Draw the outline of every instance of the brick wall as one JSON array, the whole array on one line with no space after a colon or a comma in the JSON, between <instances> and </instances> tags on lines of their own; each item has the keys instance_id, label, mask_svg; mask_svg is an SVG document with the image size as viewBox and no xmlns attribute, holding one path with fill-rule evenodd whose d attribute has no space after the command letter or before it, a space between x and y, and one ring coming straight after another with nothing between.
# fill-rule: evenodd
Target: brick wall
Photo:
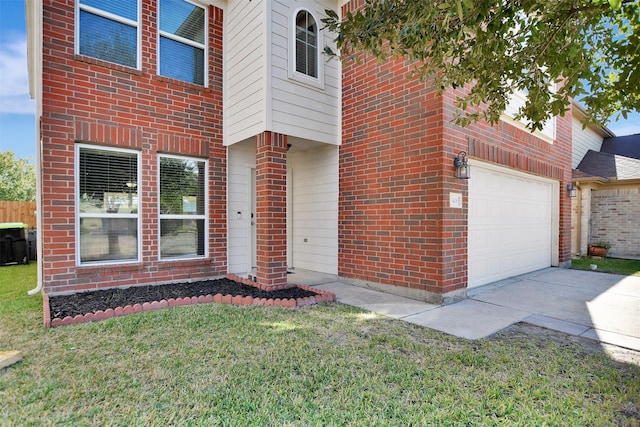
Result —
<instances>
[{"instance_id":1,"label":"brick wall","mask_svg":"<svg viewBox=\"0 0 640 427\"><path fill-rule=\"evenodd\" d=\"M226 151L222 143L222 35L223 15L220 9L209 7L208 37L208 87L204 88L157 75L157 2L144 0L142 7L142 70L137 70L74 54L74 0L44 2L43 21L43 96L42 134L43 146L42 169L43 201L42 224L43 249L43 279L45 292L52 293L159 282L169 282L223 275L226 271ZM135 149L141 153L142 181L138 188L141 206L141 231L142 247L141 262L132 264L77 267L75 259L75 244L74 145L78 142ZM159 261L157 165L159 153L172 153L209 159L209 253L205 260Z\"/></svg>"},{"instance_id":2,"label":"brick wall","mask_svg":"<svg viewBox=\"0 0 640 427\"><path fill-rule=\"evenodd\" d=\"M339 275L364 281L397 286L404 289L401 293L438 302L462 292L467 284L467 182L454 177L453 156L461 150L468 151L469 156L559 180L561 190L571 178L571 114L557 120L557 140L550 144L512 125L502 122L493 127L483 123L474 124L464 129L451 123L454 113L453 101L460 92L451 90L439 96L432 85L407 79L408 64L397 60L379 64L374 60L364 58L362 62L346 61L343 70L343 144L340 149L339 248ZM562 264L570 259L570 201L565 192L560 191L560 240L559 257ZM464 209L450 209L448 194L452 191L463 193ZM361 7L361 1L354 1L344 7L343 12Z\"/></svg>"},{"instance_id":3,"label":"brick wall","mask_svg":"<svg viewBox=\"0 0 640 427\"><path fill-rule=\"evenodd\" d=\"M502 120L493 127L481 122L471 125L463 129L450 122L455 112L453 104L456 95L462 95L457 91L450 90L444 93L446 111L445 118L446 138L450 147L457 149L467 141L467 151L471 157L505 166L528 173L553 179L559 181L559 215L558 258L560 266L567 266L571 258L571 200L566 193L566 187L571 181L572 125L571 110L567 111L564 117L556 117L555 141L550 142L540 139L527 130Z\"/></svg>"},{"instance_id":4,"label":"brick wall","mask_svg":"<svg viewBox=\"0 0 640 427\"><path fill-rule=\"evenodd\" d=\"M591 195L591 242L604 241L611 243L610 254L618 256L640 256L640 229L639 225L640 211L640 187L636 186L594 190Z\"/></svg>"},{"instance_id":5,"label":"brick wall","mask_svg":"<svg viewBox=\"0 0 640 427\"><path fill-rule=\"evenodd\" d=\"M287 189L286 170L287 136L266 131L256 137L256 191L257 207L256 218L257 282L262 285L271 288L285 287L287 283L287 212L286 207Z\"/></svg>"},{"instance_id":6,"label":"brick wall","mask_svg":"<svg viewBox=\"0 0 640 427\"><path fill-rule=\"evenodd\" d=\"M411 288L417 291L439 293L442 275L442 249L443 229L442 186L443 128L443 111L441 98L435 95L433 89L405 77L406 65L401 62L391 62L379 65L374 61L367 61L360 64L346 62L343 73L343 144L340 149L339 236L338 272L341 276Z\"/></svg>"}]
</instances>

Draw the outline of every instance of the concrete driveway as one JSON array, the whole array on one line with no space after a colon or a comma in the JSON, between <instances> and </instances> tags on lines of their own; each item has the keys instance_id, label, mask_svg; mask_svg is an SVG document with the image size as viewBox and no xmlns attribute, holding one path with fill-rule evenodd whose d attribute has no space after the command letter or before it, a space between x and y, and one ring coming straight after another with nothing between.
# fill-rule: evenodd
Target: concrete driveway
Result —
<instances>
[{"instance_id":1,"label":"concrete driveway","mask_svg":"<svg viewBox=\"0 0 640 427\"><path fill-rule=\"evenodd\" d=\"M579 336L630 349L640 351L640 277L630 277L585 271L555 268L549 268L468 290L468 298L455 304L440 306L377 291L350 283L348 279L305 271L297 271L289 276L289 282L309 285L335 293L339 302L359 307L364 309L468 339L479 339L493 334L517 322L524 322L573 335Z\"/></svg>"}]
</instances>

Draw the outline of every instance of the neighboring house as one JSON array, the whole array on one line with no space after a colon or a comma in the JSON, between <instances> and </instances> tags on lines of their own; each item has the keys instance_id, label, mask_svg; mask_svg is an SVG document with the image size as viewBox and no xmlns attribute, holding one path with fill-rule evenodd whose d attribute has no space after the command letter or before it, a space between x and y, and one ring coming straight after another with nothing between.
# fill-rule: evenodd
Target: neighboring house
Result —
<instances>
[{"instance_id":1,"label":"neighboring house","mask_svg":"<svg viewBox=\"0 0 640 427\"><path fill-rule=\"evenodd\" d=\"M605 241L611 245L608 255L624 257L640 257L640 134L618 137L609 134L598 143L596 137L592 146L586 151L573 171L573 181L578 193L573 206L572 221L574 228L574 237L572 241L572 253L584 255L588 254L588 245L600 241Z\"/></svg>"},{"instance_id":2,"label":"neighboring house","mask_svg":"<svg viewBox=\"0 0 640 427\"><path fill-rule=\"evenodd\" d=\"M27 1L31 89L39 104L39 207L40 279L45 293L57 294L112 287L195 280L232 273L254 277L262 286L281 286L287 283L287 267L333 274L384 290L434 302L448 302L465 297L468 288L549 266L566 266L570 261L570 202L565 189L571 178L572 113L551 120L542 132L531 133L506 113L498 125L474 124L464 129L453 124L455 89L439 95L432 85L406 79L407 63L347 60L344 65L323 55L324 46L335 48L332 37L319 24L327 8L342 14L364 4L360 1L135 0L128 3L104 0ZM471 179L456 179L453 159L465 151L471 162Z\"/></svg>"}]
</instances>

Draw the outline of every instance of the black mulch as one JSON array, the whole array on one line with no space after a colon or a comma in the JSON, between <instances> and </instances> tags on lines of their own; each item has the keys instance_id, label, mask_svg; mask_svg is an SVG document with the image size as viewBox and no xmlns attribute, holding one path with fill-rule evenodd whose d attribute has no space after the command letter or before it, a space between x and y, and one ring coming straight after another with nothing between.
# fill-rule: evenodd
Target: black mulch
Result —
<instances>
[{"instance_id":1,"label":"black mulch","mask_svg":"<svg viewBox=\"0 0 640 427\"><path fill-rule=\"evenodd\" d=\"M135 304L188 297L212 295L253 296L254 298L295 299L318 295L314 292L295 287L280 290L266 291L228 279L223 279L210 280L188 283L140 286L123 289L118 288L85 292L69 295L53 296L49 297L50 311L52 319L57 318L73 317L79 314L95 313L99 310L113 309Z\"/></svg>"}]
</instances>

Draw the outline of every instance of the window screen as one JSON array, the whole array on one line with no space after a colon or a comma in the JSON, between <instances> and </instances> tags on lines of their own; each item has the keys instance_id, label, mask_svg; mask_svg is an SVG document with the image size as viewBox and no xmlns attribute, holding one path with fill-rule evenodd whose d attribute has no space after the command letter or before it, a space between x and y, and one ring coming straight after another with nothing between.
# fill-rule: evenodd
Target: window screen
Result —
<instances>
[{"instance_id":1,"label":"window screen","mask_svg":"<svg viewBox=\"0 0 640 427\"><path fill-rule=\"evenodd\" d=\"M307 10L302 10L296 16L296 44L295 49L296 71L317 79L318 75L317 63L318 47L318 32L316 23L312 15Z\"/></svg>"},{"instance_id":2,"label":"window screen","mask_svg":"<svg viewBox=\"0 0 640 427\"><path fill-rule=\"evenodd\" d=\"M139 205L138 188L138 152L118 151L81 146L78 150L77 173L77 189L79 244L79 263L109 261L138 260L138 209Z\"/></svg>"},{"instance_id":3,"label":"window screen","mask_svg":"<svg viewBox=\"0 0 640 427\"><path fill-rule=\"evenodd\" d=\"M206 162L202 160L170 156L160 156L160 180L159 185L160 203L160 257L164 259L186 257L205 257L206 238Z\"/></svg>"},{"instance_id":4,"label":"window screen","mask_svg":"<svg viewBox=\"0 0 640 427\"><path fill-rule=\"evenodd\" d=\"M159 45L160 52L159 63L159 73L165 76L201 85L205 85L205 59L206 13L205 9L183 0L160 0L159 23L160 34Z\"/></svg>"},{"instance_id":5,"label":"window screen","mask_svg":"<svg viewBox=\"0 0 640 427\"><path fill-rule=\"evenodd\" d=\"M78 50L80 54L131 67L137 67L138 59L138 2L123 0L81 0L79 6L79 31Z\"/></svg>"}]
</instances>

